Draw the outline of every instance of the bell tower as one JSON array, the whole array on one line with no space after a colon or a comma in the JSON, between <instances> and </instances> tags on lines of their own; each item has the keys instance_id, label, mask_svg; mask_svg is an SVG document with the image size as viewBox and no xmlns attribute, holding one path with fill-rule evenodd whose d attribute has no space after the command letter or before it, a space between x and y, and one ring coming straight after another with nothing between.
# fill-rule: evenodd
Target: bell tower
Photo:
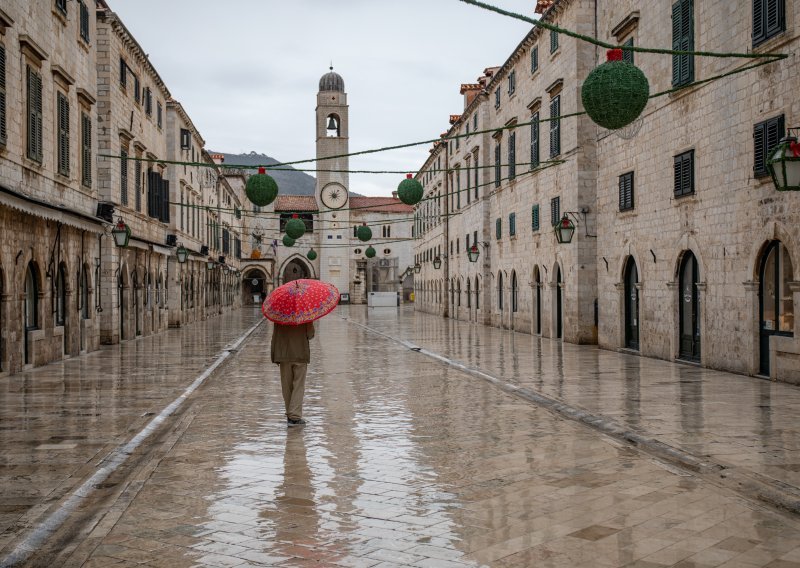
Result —
<instances>
[{"instance_id":1,"label":"bell tower","mask_svg":"<svg viewBox=\"0 0 800 568\"><path fill-rule=\"evenodd\" d=\"M342 293L350 293L350 261L349 238L350 225L349 204L349 158L345 156L349 151L348 134L349 127L347 98L342 77L331 69L321 77L317 96L316 119L316 162L318 170L316 178L316 199L319 210L318 220L320 251L320 279L333 283Z\"/></svg>"}]
</instances>

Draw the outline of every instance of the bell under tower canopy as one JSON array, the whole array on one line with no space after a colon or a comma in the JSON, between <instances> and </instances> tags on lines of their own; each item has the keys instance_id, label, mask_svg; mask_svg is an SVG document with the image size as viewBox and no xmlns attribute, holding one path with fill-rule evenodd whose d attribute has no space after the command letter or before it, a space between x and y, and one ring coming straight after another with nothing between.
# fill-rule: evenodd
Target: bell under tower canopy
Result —
<instances>
[{"instance_id":1,"label":"bell under tower canopy","mask_svg":"<svg viewBox=\"0 0 800 568\"><path fill-rule=\"evenodd\" d=\"M333 67L330 67L330 71L321 77L319 84L319 91L331 91L345 93L344 81L342 77L337 73L333 71Z\"/></svg>"}]
</instances>

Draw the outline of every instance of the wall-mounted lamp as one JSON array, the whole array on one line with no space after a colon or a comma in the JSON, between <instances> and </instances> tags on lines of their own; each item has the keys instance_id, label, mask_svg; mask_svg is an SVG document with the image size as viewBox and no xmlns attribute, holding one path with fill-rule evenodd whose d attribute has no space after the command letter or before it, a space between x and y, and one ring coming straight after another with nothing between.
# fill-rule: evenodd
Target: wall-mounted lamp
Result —
<instances>
[{"instance_id":1,"label":"wall-mounted lamp","mask_svg":"<svg viewBox=\"0 0 800 568\"><path fill-rule=\"evenodd\" d=\"M112 230L111 233L117 247L124 248L128 246L131 234L131 230L119 216L117 223Z\"/></svg>"},{"instance_id":2,"label":"wall-mounted lamp","mask_svg":"<svg viewBox=\"0 0 800 568\"><path fill-rule=\"evenodd\" d=\"M796 136L790 134L794 132L800 131L800 128L789 128L790 135L783 138L776 147L772 149L767 161L767 167L777 191L800 191L800 145Z\"/></svg>"}]
</instances>

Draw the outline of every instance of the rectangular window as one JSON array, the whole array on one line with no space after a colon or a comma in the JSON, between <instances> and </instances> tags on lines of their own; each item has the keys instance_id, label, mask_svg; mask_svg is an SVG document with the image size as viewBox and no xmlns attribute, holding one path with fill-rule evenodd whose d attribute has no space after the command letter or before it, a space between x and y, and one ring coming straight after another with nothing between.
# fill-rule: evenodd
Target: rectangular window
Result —
<instances>
[{"instance_id":1,"label":"rectangular window","mask_svg":"<svg viewBox=\"0 0 800 568\"><path fill-rule=\"evenodd\" d=\"M40 163L43 161L43 126L42 103L42 79L40 74L35 71L32 67L27 66L27 110L28 120L27 143L27 155L30 159Z\"/></svg>"},{"instance_id":2,"label":"rectangular window","mask_svg":"<svg viewBox=\"0 0 800 568\"><path fill-rule=\"evenodd\" d=\"M55 5L58 10L65 15L67 15L67 0L55 0Z\"/></svg>"},{"instance_id":3,"label":"rectangular window","mask_svg":"<svg viewBox=\"0 0 800 568\"><path fill-rule=\"evenodd\" d=\"M766 164L769 153L785 135L784 121L784 115L780 116L755 124L753 133L754 143L754 173L755 177L763 177L769 175Z\"/></svg>"},{"instance_id":4,"label":"rectangular window","mask_svg":"<svg viewBox=\"0 0 800 568\"><path fill-rule=\"evenodd\" d=\"M495 92L495 109L499 109L501 105L501 95L499 87Z\"/></svg>"},{"instance_id":5,"label":"rectangular window","mask_svg":"<svg viewBox=\"0 0 800 568\"><path fill-rule=\"evenodd\" d=\"M120 57L119 66L119 82L122 87L127 87L127 65L124 59Z\"/></svg>"},{"instance_id":6,"label":"rectangular window","mask_svg":"<svg viewBox=\"0 0 800 568\"><path fill-rule=\"evenodd\" d=\"M509 180L513 180L516 174L515 153L515 142L516 134L513 130L509 135L508 152L508 176Z\"/></svg>"},{"instance_id":7,"label":"rectangular window","mask_svg":"<svg viewBox=\"0 0 800 568\"><path fill-rule=\"evenodd\" d=\"M471 204L471 174L470 161L470 157L467 157L465 163L466 185L466 200L467 204Z\"/></svg>"},{"instance_id":8,"label":"rectangular window","mask_svg":"<svg viewBox=\"0 0 800 568\"><path fill-rule=\"evenodd\" d=\"M140 103L141 101L141 91L140 82L138 76L134 75L134 98L136 103Z\"/></svg>"},{"instance_id":9,"label":"rectangular window","mask_svg":"<svg viewBox=\"0 0 800 568\"><path fill-rule=\"evenodd\" d=\"M137 159L135 165L134 169L135 177L134 185L135 195L135 205L136 211L141 212L142 208L142 201L141 197L142 193L142 162ZM137 158L142 157L139 155L137 155Z\"/></svg>"},{"instance_id":10,"label":"rectangular window","mask_svg":"<svg viewBox=\"0 0 800 568\"><path fill-rule=\"evenodd\" d=\"M163 110L161 102L157 102L157 124L158 128L162 128L163 112Z\"/></svg>"},{"instance_id":11,"label":"rectangular window","mask_svg":"<svg viewBox=\"0 0 800 568\"><path fill-rule=\"evenodd\" d=\"M57 96L57 169L58 173L64 176L69 176L70 141L69 123L69 102L66 96L58 91Z\"/></svg>"},{"instance_id":12,"label":"rectangular window","mask_svg":"<svg viewBox=\"0 0 800 568\"><path fill-rule=\"evenodd\" d=\"M497 218L496 221L496 239L501 239L502 235L502 223L501 218Z\"/></svg>"},{"instance_id":13,"label":"rectangular window","mask_svg":"<svg viewBox=\"0 0 800 568\"><path fill-rule=\"evenodd\" d=\"M90 117L82 112L81 117L81 184L89 189L92 185L92 125Z\"/></svg>"},{"instance_id":14,"label":"rectangular window","mask_svg":"<svg viewBox=\"0 0 800 568\"><path fill-rule=\"evenodd\" d=\"M456 195L457 209L461 209L461 172L460 167L455 168L456 188Z\"/></svg>"},{"instance_id":15,"label":"rectangular window","mask_svg":"<svg viewBox=\"0 0 800 568\"><path fill-rule=\"evenodd\" d=\"M560 209L560 197L555 197L551 199L551 226L557 225L561 218Z\"/></svg>"},{"instance_id":16,"label":"rectangular window","mask_svg":"<svg viewBox=\"0 0 800 568\"><path fill-rule=\"evenodd\" d=\"M785 31L785 0L753 0L753 6L752 10L753 20L752 38L754 47Z\"/></svg>"},{"instance_id":17,"label":"rectangular window","mask_svg":"<svg viewBox=\"0 0 800 568\"><path fill-rule=\"evenodd\" d=\"M693 1L694 0L679 0L672 5L672 49L676 51L694 51ZM690 55L673 55L672 66L672 86L681 86L691 83L694 79L694 57Z\"/></svg>"},{"instance_id":18,"label":"rectangular window","mask_svg":"<svg viewBox=\"0 0 800 568\"><path fill-rule=\"evenodd\" d=\"M629 172L619 176L619 210L622 211L632 210L634 207L634 172Z\"/></svg>"},{"instance_id":19,"label":"rectangular window","mask_svg":"<svg viewBox=\"0 0 800 568\"><path fill-rule=\"evenodd\" d=\"M510 215L509 213L509 236L515 236L516 232L516 218L515 213L511 213Z\"/></svg>"},{"instance_id":20,"label":"rectangular window","mask_svg":"<svg viewBox=\"0 0 800 568\"><path fill-rule=\"evenodd\" d=\"M128 154L126 149L122 149L120 152L121 159L120 164L120 200L121 204L127 206L128 204L128 159L127 161Z\"/></svg>"},{"instance_id":21,"label":"rectangular window","mask_svg":"<svg viewBox=\"0 0 800 568\"><path fill-rule=\"evenodd\" d=\"M229 231L225 228L223 228L222 233L222 251L225 255L229 254L230 250L230 235Z\"/></svg>"},{"instance_id":22,"label":"rectangular window","mask_svg":"<svg viewBox=\"0 0 800 568\"><path fill-rule=\"evenodd\" d=\"M509 97L515 93L516 85L516 80L515 71L511 71L508 76L508 93Z\"/></svg>"},{"instance_id":23,"label":"rectangular window","mask_svg":"<svg viewBox=\"0 0 800 568\"><path fill-rule=\"evenodd\" d=\"M152 116L152 90L147 86L144 90L144 102L145 112L147 116Z\"/></svg>"},{"instance_id":24,"label":"rectangular window","mask_svg":"<svg viewBox=\"0 0 800 568\"><path fill-rule=\"evenodd\" d=\"M533 169L539 166L540 160L540 116L538 111L533 114L530 125L530 136L531 140L530 149L530 160L531 164L529 168Z\"/></svg>"},{"instance_id":25,"label":"rectangular window","mask_svg":"<svg viewBox=\"0 0 800 568\"><path fill-rule=\"evenodd\" d=\"M561 152L560 119L555 118L560 116L560 95L556 95L551 101L550 106L550 159L558 156Z\"/></svg>"},{"instance_id":26,"label":"rectangular window","mask_svg":"<svg viewBox=\"0 0 800 568\"><path fill-rule=\"evenodd\" d=\"M7 140L7 121L6 116L7 112L6 95L6 53L5 46L0 43L0 145L5 145Z\"/></svg>"},{"instance_id":27,"label":"rectangular window","mask_svg":"<svg viewBox=\"0 0 800 568\"><path fill-rule=\"evenodd\" d=\"M501 183L501 144L499 140L495 147L495 187L499 187Z\"/></svg>"},{"instance_id":28,"label":"rectangular window","mask_svg":"<svg viewBox=\"0 0 800 568\"><path fill-rule=\"evenodd\" d=\"M90 30L89 11L84 1L83 0L79 0L80 24L80 36L85 42L89 43L90 39Z\"/></svg>"},{"instance_id":29,"label":"rectangular window","mask_svg":"<svg viewBox=\"0 0 800 568\"><path fill-rule=\"evenodd\" d=\"M554 53L558 49L559 45L559 41L558 32L551 30L550 35L550 54Z\"/></svg>"},{"instance_id":30,"label":"rectangular window","mask_svg":"<svg viewBox=\"0 0 800 568\"><path fill-rule=\"evenodd\" d=\"M478 127L478 117L477 112L474 116L473 114L473 131L477 131Z\"/></svg>"},{"instance_id":31,"label":"rectangular window","mask_svg":"<svg viewBox=\"0 0 800 568\"><path fill-rule=\"evenodd\" d=\"M694 183L694 150L690 150L674 157L674 193L675 197L692 194L695 192Z\"/></svg>"},{"instance_id":32,"label":"rectangular window","mask_svg":"<svg viewBox=\"0 0 800 568\"><path fill-rule=\"evenodd\" d=\"M534 204L536 205L532 205L531 212L531 227L533 231L539 231L540 227L539 204Z\"/></svg>"},{"instance_id":33,"label":"rectangular window","mask_svg":"<svg viewBox=\"0 0 800 568\"><path fill-rule=\"evenodd\" d=\"M478 234L476 229L473 233L473 244L477 245L478 243Z\"/></svg>"},{"instance_id":34,"label":"rectangular window","mask_svg":"<svg viewBox=\"0 0 800 568\"><path fill-rule=\"evenodd\" d=\"M474 159L474 197L476 201L479 197L479 171L478 156L475 152Z\"/></svg>"},{"instance_id":35,"label":"rectangular window","mask_svg":"<svg viewBox=\"0 0 800 568\"><path fill-rule=\"evenodd\" d=\"M538 69L539 65L538 58L538 46L532 48L531 53L531 73L535 73Z\"/></svg>"},{"instance_id":36,"label":"rectangular window","mask_svg":"<svg viewBox=\"0 0 800 568\"><path fill-rule=\"evenodd\" d=\"M623 61L628 62L626 63L634 64L634 51L627 50L623 50ZM623 45L625 47L634 47L634 40L631 36Z\"/></svg>"},{"instance_id":37,"label":"rectangular window","mask_svg":"<svg viewBox=\"0 0 800 568\"><path fill-rule=\"evenodd\" d=\"M191 143L191 139L190 130L181 128L180 131L180 145L181 149L186 150L190 148Z\"/></svg>"}]
</instances>

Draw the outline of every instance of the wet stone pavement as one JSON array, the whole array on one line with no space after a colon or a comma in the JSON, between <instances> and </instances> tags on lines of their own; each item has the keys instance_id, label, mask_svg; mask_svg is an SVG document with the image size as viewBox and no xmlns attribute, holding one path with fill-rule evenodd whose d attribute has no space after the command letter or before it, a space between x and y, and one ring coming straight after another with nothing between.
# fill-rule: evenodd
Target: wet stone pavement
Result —
<instances>
[{"instance_id":1,"label":"wet stone pavement","mask_svg":"<svg viewBox=\"0 0 800 568\"><path fill-rule=\"evenodd\" d=\"M362 327L358 323L476 365L507 381L532 382L534 387L646 429L674 435L677 442L712 446L715 427L758 446L761 435L775 464L774 442L781 439L787 460L797 448L797 391L753 379L755 392L764 384L775 412L768 423L745 411L753 393L716 384L707 371L554 342L413 313L410 309L380 311L344 306L320 322L307 378L306 427L286 429L277 368L269 363L270 326L261 326L227 364L188 400L189 409L169 424L140 466L121 485L126 489L95 502L95 522L72 530L77 536L54 557L33 557L32 565L104 567L262 566L573 567L800 567L800 523L796 517L771 509L497 388L467 373L427 357ZM96 462L96 456L138 431L134 415L178 396L181 382L123 387L138 364L129 356L117 369L120 392L78 396L81 374L63 371L61 387L49 385L50 406L42 385L31 417L57 425L60 401L75 399L75 406L124 409L127 418L82 421L78 430L97 447L72 455L73 477ZM20 468L27 454L31 486L46 482L59 467L10 441L40 427L19 417L12 430L3 430L3 465L10 447ZM37 390L38 370L11 390L2 378L3 425L26 389ZM252 325L254 315L243 311L239 326L229 320L218 348ZM167 364L178 368L167 346L155 341L150 347L164 358L142 356L140 365ZM742 415L723 428L730 409L712 403L718 395ZM205 356L196 355L194 371L199 372L213 350L209 345ZM682 400L683 376L697 379ZM767 468L766 458L746 463ZM154 390L152 406L141 402ZM188 367L183 385L192 380Z\"/></svg>"}]
</instances>

